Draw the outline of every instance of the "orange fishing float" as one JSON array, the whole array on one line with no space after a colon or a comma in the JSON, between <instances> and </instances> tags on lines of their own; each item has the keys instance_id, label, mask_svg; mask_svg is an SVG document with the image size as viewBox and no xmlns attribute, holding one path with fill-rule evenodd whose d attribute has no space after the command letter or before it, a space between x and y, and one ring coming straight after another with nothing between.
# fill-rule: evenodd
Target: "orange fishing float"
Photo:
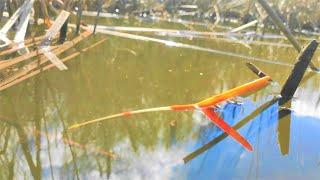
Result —
<instances>
[{"instance_id":1,"label":"orange fishing float","mask_svg":"<svg viewBox=\"0 0 320 180\"><path fill-rule=\"evenodd\" d=\"M266 76L245 84L227 91L218 95L213 96L209 98L193 104L189 104L175 105L160 107L144 109L132 111L128 111L112 115L107 116L100 118L73 125L68 129L75 129L83 126L102 121L109 119L120 117L127 117L136 114L140 114L149 112L166 111L175 111L194 110L198 109L202 111L212 122L228 134L234 139L251 152L253 150L252 146L248 143L246 139L243 137L235 130L230 126L222 119L219 116L219 115L210 108L217 105L217 104L232 98L252 92L256 91L268 85L271 80L271 76Z\"/></svg>"},{"instance_id":2,"label":"orange fishing float","mask_svg":"<svg viewBox=\"0 0 320 180\"><path fill-rule=\"evenodd\" d=\"M194 104L178 105L173 105L171 106L172 110L177 110L175 111L184 110L190 110L196 108L201 108L210 107L227 100L231 98L245 94L256 91L268 85L271 80L271 76L266 76L256 80L237 87L220 94L211 97L199 102Z\"/></svg>"}]
</instances>

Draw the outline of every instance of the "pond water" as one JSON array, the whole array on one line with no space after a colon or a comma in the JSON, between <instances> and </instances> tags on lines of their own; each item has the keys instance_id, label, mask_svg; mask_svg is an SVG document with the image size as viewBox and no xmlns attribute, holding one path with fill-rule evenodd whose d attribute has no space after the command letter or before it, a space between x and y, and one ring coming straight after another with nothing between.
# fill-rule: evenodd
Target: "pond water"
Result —
<instances>
[{"instance_id":1,"label":"pond water","mask_svg":"<svg viewBox=\"0 0 320 180\"><path fill-rule=\"evenodd\" d=\"M0 179L14 178L19 179L30 178L59 179L195 179L319 179L320 157L319 149L320 127L320 76L307 71L306 78L299 88L292 102L292 113L283 118L279 118L279 107L276 102L264 108L256 109L271 100L279 91L291 71L291 66L271 63L254 62L274 79L276 83L250 96L235 98L242 103L224 103L219 110L222 117L232 126L249 115L243 127L238 130L252 145L255 151L249 152L229 137L215 143L212 141L223 132L212 124L199 112L186 111L182 112L159 112L109 120L72 130L66 129L74 124L123 111L174 104L192 103L251 81L257 78L245 65L246 59L207 52L167 46L153 42L146 42L103 35L99 34L80 44L78 48L88 46L94 41L107 37L107 41L67 63L69 70L65 71L51 70L40 74L0 93ZM271 62L281 62L285 64L293 64L298 53L291 47L256 45L245 46L241 44L219 39L171 37L167 36L154 37L239 54L267 59ZM180 25L171 25L164 23L144 23L137 21L133 23L125 20L100 21L104 24L159 27L164 28L186 28ZM211 141L211 146L199 153L188 155ZM317 52L313 60L318 61L320 57Z\"/></svg>"}]
</instances>

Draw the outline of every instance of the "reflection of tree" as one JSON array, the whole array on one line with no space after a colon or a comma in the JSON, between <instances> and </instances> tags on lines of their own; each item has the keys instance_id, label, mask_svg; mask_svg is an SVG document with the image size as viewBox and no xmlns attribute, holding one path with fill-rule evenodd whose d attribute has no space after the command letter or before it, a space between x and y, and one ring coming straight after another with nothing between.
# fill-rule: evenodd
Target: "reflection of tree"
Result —
<instances>
[{"instance_id":1,"label":"reflection of tree","mask_svg":"<svg viewBox=\"0 0 320 180\"><path fill-rule=\"evenodd\" d=\"M13 120L9 119L4 119L3 121L7 123L11 126L13 126L16 130L23 153L26 159L28 165L30 169L32 176L36 179L40 179L41 177L40 173L41 172L37 171L38 165L40 164L37 160L37 164L34 163L30 150L29 143L28 145L27 135L24 129L14 120L16 119L18 119L18 116L15 110L14 105L10 99L9 102L11 104L13 116L14 117ZM14 171L13 169L14 163L10 163L11 167L10 167L9 171ZM11 174L10 172L9 174ZM11 169L13 170L10 170Z\"/></svg>"},{"instance_id":2,"label":"reflection of tree","mask_svg":"<svg viewBox=\"0 0 320 180\"><path fill-rule=\"evenodd\" d=\"M18 112L16 102L9 94L5 94L8 103L6 105L10 106L10 113L12 118L1 118L3 122L8 125L6 133L5 142L3 147L3 151L5 158L10 152L6 151L8 144L9 140L10 142L9 146L13 146L12 151L14 158L8 164L8 178L13 177L14 173L15 165L15 161L19 161L23 160L19 157L15 157L15 153L18 146L16 146L14 138L9 138L11 126L15 129L17 133L17 137L28 166L32 175L34 179L41 179L42 170L41 159L41 147L43 146L41 142L41 138L40 134L36 133L36 136L29 132L28 127L23 127L20 121L24 121L26 117ZM33 115L32 120L34 124L34 132L42 132L42 120L46 120L44 113L43 106L44 91L40 78L36 78L34 82L35 82L34 94L34 99L27 99L32 101L34 105L34 113L30 113L31 117ZM33 159L33 147L35 147L35 162ZM50 163L52 179L54 179L52 166ZM34 136L34 140L35 144L30 143L34 141L28 137L30 136ZM48 148L49 157L51 160L50 149L50 145ZM46 132L43 134L48 134L47 129L45 128ZM44 122L45 125L47 122Z\"/></svg>"}]
</instances>

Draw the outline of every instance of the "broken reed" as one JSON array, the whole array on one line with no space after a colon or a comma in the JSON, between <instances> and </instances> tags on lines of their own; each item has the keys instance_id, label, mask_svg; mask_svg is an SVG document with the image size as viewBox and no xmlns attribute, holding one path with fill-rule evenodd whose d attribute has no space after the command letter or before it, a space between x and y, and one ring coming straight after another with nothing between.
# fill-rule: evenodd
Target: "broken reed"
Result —
<instances>
[{"instance_id":1,"label":"broken reed","mask_svg":"<svg viewBox=\"0 0 320 180\"><path fill-rule=\"evenodd\" d=\"M35 60L34 60L20 68L19 69L19 70L9 77L4 80L4 81L0 82L0 91L9 87L11 87L11 84L16 84L15 82L21 78L23 79L23 76L26 76L33 71L37 70L38 68L49 61L46 57L42 56L41 55L40 60L41 61ZM69 49L73 47L87 37L92 34L91 32L87 31L85 31L77 37L70 41L68 41L61 45L54 47L53 53L57 55L61 54ZM40 54L37 50L30 53L28 53L32 55L21 56L17 58L17 59L13 61L11 60L6 63L4 63L0 64L0 69L7 68L8 68L20 62L25 61L33 57L40 55Z\"/></svg>"},{"instance_id":2,"label":"broken reed","mask_svg":"<svg viewBox=\"0 0 320 180\"><path fill-rule=\"evenodd\" d=\"M41 68L36 68L32 70L34 71L29 71L29 72L23 75L18 77L12 81L8 83L1 85L0 86L0 91L4 90L8 88L34 76L42 72L50 69L56 66L52 65L54 64L49 64ZM60 59L64 62L68 61L78 56L82 53L87 51L97 46L107 40L106 39L106 38L103 39L95 43L90 46L72 54L62 59ZM48 61L47 59L46 61Z\"/></svg>"}]
</instances>

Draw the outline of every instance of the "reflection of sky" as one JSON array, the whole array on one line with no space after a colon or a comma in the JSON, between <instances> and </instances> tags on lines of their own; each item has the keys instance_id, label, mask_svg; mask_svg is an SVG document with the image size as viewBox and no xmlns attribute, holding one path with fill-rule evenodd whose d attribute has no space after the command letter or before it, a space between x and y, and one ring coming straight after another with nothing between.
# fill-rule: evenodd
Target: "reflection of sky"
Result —
<instances>
[{"instance_id":1,"label":"reflection of sky","mask_svg":"<svg viewBox=\"0 0 320 180\"><path fill-rule=\"evenodd\" d=\"M261 113L240 130L240 133L247 138L254 148L254 152L249 152L244 149L237 143L229 137L195 158L185 165L181 160L184 156L208 142L221 133L221 131L210 124L200 123L190 135L200 130L199 138L193 141L191 137L187 137L187 142L177 142L172 146L167 148L160 144L154 149L145 149L141 148L137 154L130 150L130 144L129 140L118 144L114 150L118 152L119 158L115 159L112 164L112 168L111 179L145 179L257 179L294 179L309 178L316 179L320 178L319 168L320 154L318 151L320 135L319 130L320 127L319 118L314 116L302 116L295 112L291 115L292 119L291 124L291 138L289 155L285 156L281 155L278 144L277 132L278 112L278 104L275 104L270 107ZM234 124L252 112L257 106L256 104L246 100L244 105L226 104L221 113L225 120L230 124ZM87 171L83 176L88 178L103 179L107 177L100 177L98 171ZM198 116L196 111L194 117Z\"/></svg>"},{"instance_id":2,"label":"reflection of sky","mask_svg":"<svg viewBox=\"0 0 320 180\"><path fill-rule=\"evenodd\" d=\"M245 136L254 147L254 152L252 153L245 150L230 138L228 138L191 161L185 166L180 166L188 175L188 179L253 179L257 178L262 179L279 179L288 178L292 179L305 178L320 178L319 167L318 165L320 154L317 150L320 144L317 140L320 136L319 130L320 126L319 118L310 116L301 116L296 113L292 113L291 130L291 139L289 155L283 157L279 151L277 133L278 109L278 105L274 104L256 117L255 119L240 130L241 134ZM249 101L242 107L230 104L226 106L222 113L226 121L233 124L247 115L252 111L254 106ZM201 146L203 140L199 140L193 148L194 150ZM213 132L211 135L206 142L208 142L215 136Z\"/></svg>"},{"instance_id":3,"label":"reflection of sky","mask_svg":"<svg viewBox=\"0 0 320 180\"><path fill-rule=\"evenodd\" d=\"M248 152L232 139L228 137L216 145L184 165L182 160L186 155L212 140L223 132L207 121L201 113L197 112L193 113L193 118L196 125L193 130L188 136L184 137L184 141L177 141L173 140L171 146L166 147L159 138L159 144L155 147L151 149L146 149L139 145L139 152L133 152L129 139L117 143L113 150L119 156L112 161L112 163L110 179L151 179L265 179L319 179L320 175L319 170L320 166L320 154L318 150L320 146L320 133L318 133L320 128L319 111L317 111L316 100L312 99L316 94L309 95L309 92L298 92L300 98L293 101L293 112L291 116L291 138L289 155L282 156L279 149L277 133L278 117L278 104L273 105L261 113L238 131L248 139L254 148L254 152ZM51 143L54 173L55 178L59 178L72 177L72 160L67 146L56 145L54 139L51 139ZM226 104L221 111L221 115L228 123L233 125L254 111L259 105L265 102L255 103L249 100L244 100L243 104L239 105L233 104ZM85 156L81 153L77 153L78 166L80 167L80 175L82 179L107 179L107 174L101 176L92 155ZM42 151L42 156L43 178L50 178L50 169L46 151ZM62 137L57 137L60 141Z\"/></svg>"},{"instance_id":4,"label":"reflection of sky","mask_svg":"<svg viewBox=\"0 0 320 180\"><path fill-rule=\"evenodd\" d=\"M294 108L296 113L302 116L311 116L320 117L320 108L319 104L320 102L320 94L316 91L312 91L312 89L306 88L305 89L301 89L296 93L298 98L294 100L295 102L293 108Z\"/></svg>"},{"instance_id":5,"label":"reflection of sky","mask_svg":"<svg viewBox=\"0 0 320 180\"><path fill-rule=\"evenodd\" d=\"M152 152L149 150L143 149L142 148L138 154L133 154L132 152L124 151L121 154L122 161L117 161L121 163L114 163L113 171L110 179L126 179L130 176L130 179L156 179L154 180L170 179L179 177L183 177L183 174L176 172L175 167L182 165L184 164L181 158L181 155L186 153L183 148L175 147L168 149L161 145L156 147L156 151ZM130 146L128 141L126 149Z\"/></svg>"}]
</instances>

